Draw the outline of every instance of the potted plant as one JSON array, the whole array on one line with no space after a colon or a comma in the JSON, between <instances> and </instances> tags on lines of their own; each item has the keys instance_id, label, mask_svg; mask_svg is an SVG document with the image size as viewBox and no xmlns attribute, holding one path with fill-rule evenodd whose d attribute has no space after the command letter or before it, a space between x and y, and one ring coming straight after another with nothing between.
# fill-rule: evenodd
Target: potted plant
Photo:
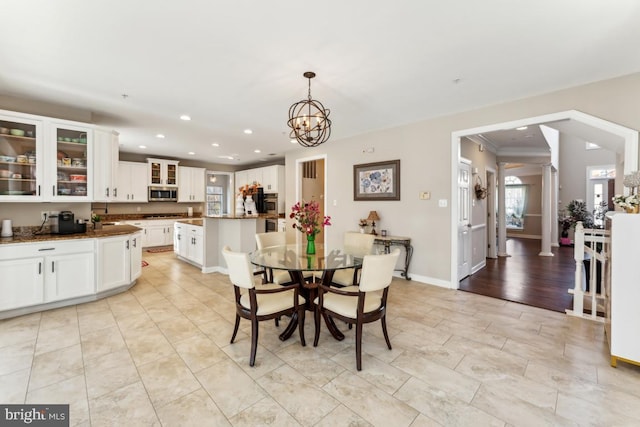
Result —
<instances>
[{"instance_id":1,"label":"potted plant","mask_svg":"<svg viewBox=\"0 0 640 427\"><path fill-rule=\"evenodd\" d=\"M365 229L368 225L368 223L366 219L360 219L359 221L359 225L360 233L365 233Z\"/></svg>"},{"instance_id":2,"label":"potted plant","mask_svg":"<svg viewBox=\"0 0 640 427\"><path fill-rule=\"evenodd\" d=\"M92 220L94 230L101 230L102 228L101 218L100 216L96 214L92 214L91 218L91 222Z\"/></svg>"}]
</instances>

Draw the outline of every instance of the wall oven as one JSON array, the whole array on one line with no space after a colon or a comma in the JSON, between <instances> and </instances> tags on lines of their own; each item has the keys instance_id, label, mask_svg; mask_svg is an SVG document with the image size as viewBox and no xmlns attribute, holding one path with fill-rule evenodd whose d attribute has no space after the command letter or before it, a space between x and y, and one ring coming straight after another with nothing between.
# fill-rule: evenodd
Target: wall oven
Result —
<instances>
[{"instance_id":1,"label":"wall oven","mask_svg":"<svg viewBox=\"0 0 640 427\"><path fill-rule=\"evenodd\" d=\"M264 213L269 214L277 215L278 213L278 195L276 194L264 194Z\"/></svg>"},{"instance_id":2,"label":"wall oven","mask_svg":"<svg viewBox=\"0 0 640 427\"><path fill-rule=\"evenodd\" d=\"M266 219L265 230L265 232L275 232L279 231L278 228L278 220L276 219Z\"/></svg>"},{"instance_id":3,"label":"wall oven","mask_svg":"<svg viewBox=\"0 0 640 427\"><path fill-rule=\"evenodd\" d=\"M163 187L154 187L150 186L148 189L148 201L177 201L177 188Z\"/></svg>"}]
</instances>

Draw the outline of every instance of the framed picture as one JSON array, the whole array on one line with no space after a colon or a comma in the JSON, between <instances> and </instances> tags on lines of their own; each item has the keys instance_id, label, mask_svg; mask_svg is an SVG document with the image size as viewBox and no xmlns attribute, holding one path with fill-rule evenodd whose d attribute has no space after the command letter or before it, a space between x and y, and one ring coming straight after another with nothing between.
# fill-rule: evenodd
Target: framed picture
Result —
<instances>
[{"instance_id":1,"label":"framed picture","mask_svg":"<svg viewBox=\"0 0 640 427\"><path fill-rule=\"evenodd\" d=\"M354 201L360 201L387 200L400 200L400 160L354 165Z\"/></svg>"}]
</instances>

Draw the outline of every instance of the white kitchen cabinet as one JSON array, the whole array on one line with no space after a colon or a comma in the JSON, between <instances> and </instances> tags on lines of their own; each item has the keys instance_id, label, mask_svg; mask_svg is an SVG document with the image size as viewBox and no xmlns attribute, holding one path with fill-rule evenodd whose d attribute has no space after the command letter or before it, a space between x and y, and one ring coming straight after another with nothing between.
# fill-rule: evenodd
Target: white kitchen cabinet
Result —
<instances>
[{"instance_id":1,"label":"white kitchen cabinet","mask_svg":"<svg viewBox=\"0 0 640 427\"><path fill-rule=\"evenodd\" d=\"M9 244L0 246L0 271L2 278L0 285L0 310L9 310L49 302L53 302L75 297L88 295L95 292L94 263L94 246L93 239L86 240L56 241L44 243L22 244Z\"/></svg>"},{"instance_id":2,"label":"white kitchen cabinet","mask_svg":"<svg viewBox=\"0 0 640 427\"><path fill-rule=\"evenodd\" d=\"M252 185L261 185L263 181L263 168L253 168L255 169L251 169L247 170L247 184Z\"/></svg>"},{"instance_id":3,"label":"white kitchen cabinet","mask_svg":"<svg viewBox=\"0 0 640 427\"><path fill-rule=\"evenodd\" d=\"M148 186L153 186L178 187L178 160L172 160L148 158Z\"/></svg>"},{"instance_id":4,"label":"white kitchen cabinet","mask_svg":"<svg viewBox=\"0 0 640 427\"><path fill-rule=\"evenodd\" d=\"M142 232L137 232L129 237L130 263L130 282L132 282L141 276L142 272Z\"/></svg>"},{"instance_id":5,"label":"white kitchen cabinet","mask_svg":"<svg viewBox=\"0 0 640 427\"><path fill-rule=\"evenodd\" d=\"M178 202L204 202L205 198L205 168L183 167L182 166L178 168L179 172Z\"/></svg>"},{"instance_id":6,"label":"white kitchen cabinet","mask_svg":"<svg viewBox=\"0 0 640 427\"><path fill-rule=\"evenodd\" d=\"M240 188L248 184L248 174L246 170L244 171L238 171L234 173L235 181L235 188L234 190L237 195L239 189Z\"/></svg>"},{"instance_id":7,"label":"white kitchen cabinet","mask_svg":"<svg viewBox=\"0 0 640 427\"><path fill-rule=\"evenodd\" d=\"M273 166L262 167L263 173L262 175L263 177L262 185L264 193L275 193L284 192L284 188L285 184L284 177L285 170L284 166L280 165L271 165Z\"/></svg>"},{"instance_id":8,"label":"white kitchen cabinet","mask_svg":"<svg viewBox=\"0 0 640 427\"><path fill-rule=\"evenodd\" d=\"M0 311L42 303L44 299L44 257L35 257L37 258L15 259L0 261L0 272L2 272L3 278L0 282Z\"/></svg>"},{"instance_id":9,"label":"white kitchen cabinet","mask_svg":"<svg viewBox=\"0 0 640 427\"><path fill-rule=\"evenodd\" d=\"M141 273L142 249L140 243L142 234L138 232L131 235L125 235L106 238L98 239L97 262L98 266L97 279L97 291L101 292L129 284L139 277Z\"/></svg>"},{"instance_id":10,"label":"white kitchen cabinet","mask_svg":"<svg viewBox=\"0 0 640 427\"><path fill-rule=\"evenodd\" d=\"M49 122L47 140L45 147L45 172L48 179L43 190L44 199L48 201L64 202L71 201L87 202L93 200L94 181L93 128L72 122L60 121Z\"/></svg>"},{"instance_id":11,"label":"white kitchen cabinet","mask_svg":"<svg viewBox=\"0 0 640 427\"><path fill-rule=\"evenodd\" d=\"M174 229L174 253L180 257L193 263L199 266L203 265L204 257L204 236L203 227L176 222Z\"/></svg>"},{"instance_id":12,"label":"white kitchen cabinet","mask_svg":"<svg viewBox=\"0 0 640 427\"><path fill-rule=\"evenodd\" d=\"M81 242L91 245L84 248L74 243L71 244L77 253L48 256L45 259L45 302L55 301L92 294L95 292L94 265L94 255L92 242ZM85 251L90 249L90 253Z\"/></svg>"},{"instance_id":13,"label":"white kitchen cabinet","mask_svg":"<svg viewBox=\"0 0 640 427\"><path fill-rule=\"evenodd\" d=\"M42 201L44 188L44 170L43 166L45 157L44 151L45 129L43 121L37 116L24 115L7 111L0 111L0 127L10 130L24 131L24 136L0 133L0 170L7 170L12 175L0 177L0 201L17 201L21 202ZM21 158L18 162L18 156L26 156Z\"/></svg>"},{"instance_id":14,"label":"white kitchen cabinet","mask_svg":"<svg viewBox=\"0 0 640 427\"><path fill-rule=\"evenodd\" d=\"M100 129L94 129L93 136L94 159L93 166L94 173L93 200L99 202L123 201L118 193L119 181L119 136L117 132ZM146 180L146 176L143 176L143 180Z\"/></svg>"},{"instance_id":15,"label":"white kitchen cabinet","mask_svg":"<svg viewBox=\"0 0 640 427\"><path fill-rule=\"evenodd\" d=\"M173 242L173 229L172 231L173 222L159 221L149 221L145 227L146 236L144 239L143 247L147 247L171 245ZM149 224L149 222L160 222L160 224Z\"/></svg>"},{"instance_id":16,"label":"white kitchen cabinet","mask_svg":"<svg viewBox=\"0 0 640 427\"><path fill-rule=\"evenodd\" d=\"M122 161L118 163L118 174L117 195L116 199L118 202L131 203L142 203L148 201L147 182L148 164L137 162L128 162Z\"/></svg>"}]
</instances>

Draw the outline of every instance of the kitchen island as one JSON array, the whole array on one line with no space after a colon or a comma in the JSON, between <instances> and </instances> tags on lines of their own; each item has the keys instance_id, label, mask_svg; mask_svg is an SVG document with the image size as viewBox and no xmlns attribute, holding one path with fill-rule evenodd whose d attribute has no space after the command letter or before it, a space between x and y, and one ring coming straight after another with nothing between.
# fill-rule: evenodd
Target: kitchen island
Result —
<instances>
[{"instance_id":1,"label":"kitchen island","mask_svg":"<svg viewBox=\"0 0 640 427\"><path fill-rule=\"evenodd\" d=\"M0 319L96 300L122 292L134 285L141 272L141 234L139 228L128 225L105 226L100 230L64 235L24 235L0 239L0 290Z\"/></svg>"},{"instance_id":2,"label":"kitchen island","mask_svg":"<svg viewBox=\"0 0 640 427\"><path fill-rule=\"evenodd\" d=\"M270 219L277 218L277 215L268 215L262 214L253 216L234 216L204 217L204 259L202 271L207 273L216 271L226 273L226 266L221 253L223 246L229 246L233 251L249 252L254 251L256 247L255 234L265 232L265 220Z\"/></svg>"}]
</instances>

